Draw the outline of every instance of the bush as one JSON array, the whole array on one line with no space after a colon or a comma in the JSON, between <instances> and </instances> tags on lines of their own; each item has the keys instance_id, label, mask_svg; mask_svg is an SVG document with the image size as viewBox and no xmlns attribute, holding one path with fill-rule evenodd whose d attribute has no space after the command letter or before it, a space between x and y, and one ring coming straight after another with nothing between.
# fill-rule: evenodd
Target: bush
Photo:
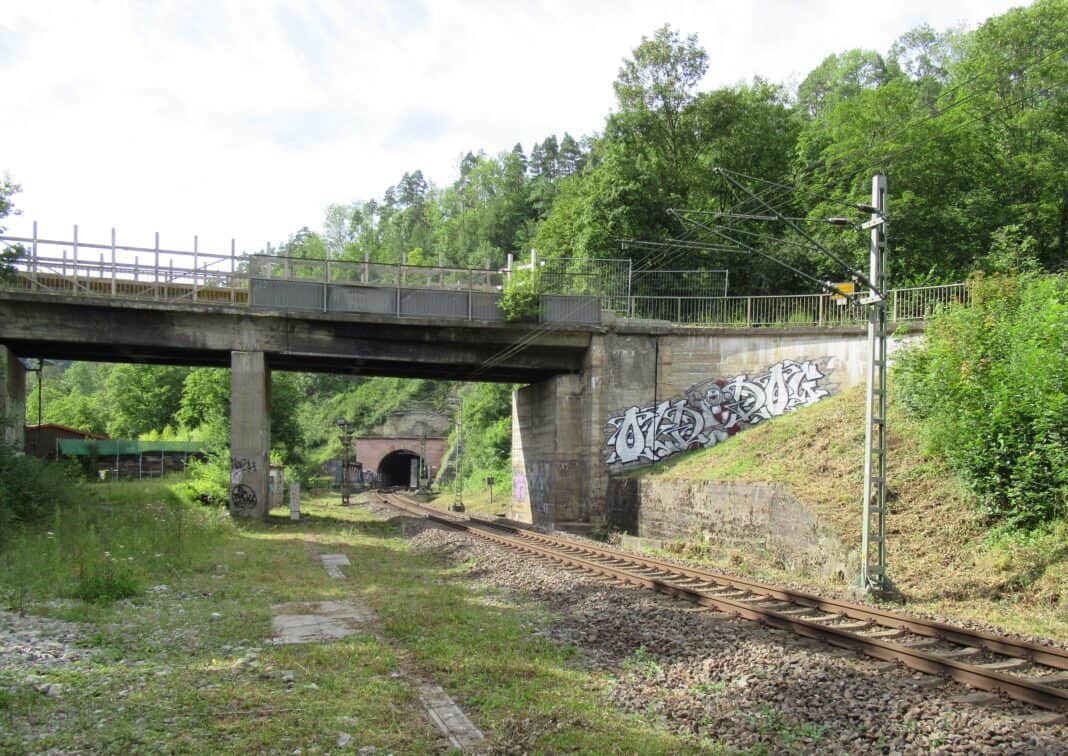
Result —
<instances>
[{"instance_id":1,"label":"bush","mask_svg":"<svg viewBox=\"0 0 1068 756\"><path fill-rule=\"evenodd\" d=\"M50 516L58 504L70 501L78 485L76 477L65 463L51 462L17 452L11 445L0 442L0 542L13 524L36 521Z\"/></svg>"},{"instance_id":2,"label":"bush","mask_svg":"<svg viewBox=\"0 0 1068 756\"><path fill-rule=\"evenodd\" d=\"M220 453L210 453L205 460L191 460L187 468L187 479L175 485L175 492L188 500L211 506L228 506L230 477L229 457Z\"/></svg>"},{"instance_id":3,"label":"bush","mask_svg":"<svg viewBox=\"0 0 1068 756\"><path fill-rule=\"evenodd\" d=\"M518 270L513 272L499 302L500 307L509 322L537 320L540 314L541 279L539 271L535 270Z\"/></svg>"},{"instance_id":4,"label":"bush","mask_svg":"<svg viewBox=\"0 0 1068 756\"><path fill-rule=\"evenodd\" d=\"M978 496L988 514L1011 527L1030 528L1068 510L1068 276L996 274L991 276L979 273L971 278L972 305L946 310L928 324L925 345L899 356L897 372L906 406L924 420L924 438L932 452L940 453Z\"/></svg>"}]
</instances>

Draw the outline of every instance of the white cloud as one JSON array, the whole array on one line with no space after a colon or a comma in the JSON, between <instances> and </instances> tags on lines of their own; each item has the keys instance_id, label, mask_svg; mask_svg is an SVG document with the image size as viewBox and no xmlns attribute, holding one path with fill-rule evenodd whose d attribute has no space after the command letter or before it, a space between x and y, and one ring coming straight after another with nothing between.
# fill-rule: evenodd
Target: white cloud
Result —
<instances>
[{"instance_id":1,"label":"white cloud","mask_svg":"<svg viewBox=\"0 0 1068 756\"><path fill-rule=\"evenodd\" d=\"M168 245L191 245L193 232L201 234L201 246L228 248L231 235L243 249L282 239L302 225L319 226L327 204L374 197L416 167L438 185L454 180L458 158L468 150L499 151L568 131L577 136L599 130L614 101L611 85L621 62L642 38L666 22L684 33L697 33L711 56L706 89L762 76L775 81L799 80L828 54L856 46L885 51L896 37L923 21L941 29L963 21L972 25L1011 6L1007 0L974 0L967 4L909 1L861 8L849 0L755 2L559 0L513 3L466 0L409 1L375 5L344 2L261 2L19 3L1 0L0 11L0 89L8 106L0 130L0 166L25 188L16 201L25 214L9 223L13 232L26 232L33 217L47 235L69 235L69 224L79 222L82 239L105 239L112 225L130 242L148 242L156 229Z\"/></svg>"}]
</instances>

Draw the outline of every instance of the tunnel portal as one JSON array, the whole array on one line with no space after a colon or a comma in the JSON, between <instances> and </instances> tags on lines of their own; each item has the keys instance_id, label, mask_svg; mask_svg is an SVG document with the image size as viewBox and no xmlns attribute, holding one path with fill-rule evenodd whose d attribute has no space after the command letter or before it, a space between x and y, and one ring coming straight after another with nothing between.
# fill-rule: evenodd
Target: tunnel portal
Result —
<instances>
[{"instance_id":1,"label":"tunnel portal","mask_svg":"<svg viewBox=\"0 0 1068 756\"><path fill-rule=\"evenodd\" d=\"M382 487L404 486L413 487L418 487L418 477L420 454L407 450L396 450L383 457L378 467L378 484Z\"/></svg>"}]
</instances>

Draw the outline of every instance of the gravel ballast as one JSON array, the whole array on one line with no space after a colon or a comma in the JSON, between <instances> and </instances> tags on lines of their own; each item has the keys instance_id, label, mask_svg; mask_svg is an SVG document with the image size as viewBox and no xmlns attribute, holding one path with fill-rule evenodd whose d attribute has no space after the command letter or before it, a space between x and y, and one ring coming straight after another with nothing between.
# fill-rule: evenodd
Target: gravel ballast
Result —
<instances>
[{"instance_id":1,"label":"gravel ballast","mask_svg":"<svg viewBox=\"0 0 1068 756\"><path fill-rule=\"evenodd\" d=\"M700 735L732 748L779 752L864 753L1019 753L1068 754L1068 725L1042 723L1050 713L921 673L753 623L510 551L465 534L403 517L414 548L436 552L452 565L473 561L470 578L532 598L546 607L555 619L545 627L534 629L559 644L576 647L587 665L616 681L609 686L611 701L622 710L655 718L676 732ZM396 516L396 510L382 507L382 516Z\"/></svg>"}]
</instances>

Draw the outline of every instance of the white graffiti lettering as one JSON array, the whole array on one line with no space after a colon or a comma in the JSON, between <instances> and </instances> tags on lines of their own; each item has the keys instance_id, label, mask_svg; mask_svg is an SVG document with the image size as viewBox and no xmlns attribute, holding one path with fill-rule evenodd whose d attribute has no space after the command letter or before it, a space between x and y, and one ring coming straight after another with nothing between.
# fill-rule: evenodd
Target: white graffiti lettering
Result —
<instances>
[{"instance_id":1,"label":"white graffiti lettering","mask_svg":"<svg viewBox=\"0 0 1068 756\"><path fill-rule=\"evenodd\" d=\"M681 451L712 446L745 428L803 406L808 406L829 395L829 391L819 385L825 376L815 361L796 362L787 360L774 365L764 374L753 376L742 374L728 380L714 379L694 385L683 395L645 406L633 406L610 418L606 426L606 464L633 465L654 462Z\"/></svg>"}]
</instances>

